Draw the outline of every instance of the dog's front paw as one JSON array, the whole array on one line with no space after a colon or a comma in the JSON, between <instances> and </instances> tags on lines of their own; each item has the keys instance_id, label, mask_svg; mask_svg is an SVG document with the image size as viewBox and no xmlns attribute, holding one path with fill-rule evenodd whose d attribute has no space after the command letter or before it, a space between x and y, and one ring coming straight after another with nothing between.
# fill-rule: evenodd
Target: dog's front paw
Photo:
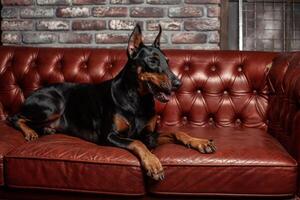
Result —
<instances>
[{"instance_id":1,"label":"dog's front paw","mask_svg":"<svg viewBox=\"0 0 300 200\"><path fill-rule=\"evenodd\" d=\"M164 178L164 173L163 168L159 160L154 154L150 153L149 152L142 160L142 164L147 173L147 175L155 180L163 180Z\"/></svg>"},{"instance_id":2,"label":"dog's front paw","mask_svg":"<svg viewBox=\"0 0 300 200\"><path fill-rule=\"evenodd\" d=\"M201 139L197 138L193 138L189 140L186 144L187 147L190 147L195 149L201 152L202 153L214 153L216 151L216 147L213 141L214 140Z\"/></svg>"},{"instance_id":3,"label":"dog's front paw","mask_svg":"<svg viewBox=\"0 0 300 200\"><path fill-rule=\"evenodd\" d=\"M37 140L39 136L38 135L34 130L26 130L25 135L25 140L30 141L32 141Z\"/></svg>"}]
</instances>

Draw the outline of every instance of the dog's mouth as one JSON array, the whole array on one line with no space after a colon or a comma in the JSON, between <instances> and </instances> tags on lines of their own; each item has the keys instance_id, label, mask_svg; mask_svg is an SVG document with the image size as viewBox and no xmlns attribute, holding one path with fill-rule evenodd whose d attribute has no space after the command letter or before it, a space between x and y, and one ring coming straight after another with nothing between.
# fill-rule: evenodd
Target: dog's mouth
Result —
<instances>
[{"instance_id":1,"label":"dog's mouth","mask_svg":"<svg viewBox=\"0 0 300 200\"><path fill-rule=\"evenodd\" d=\"M168 89L163 87L159 87L156 85L148 81L146 82L150 92L154 95L155 98L161 102L165 103L169 101L171 93L172 92Z\"/></svg>"}]
</instances>

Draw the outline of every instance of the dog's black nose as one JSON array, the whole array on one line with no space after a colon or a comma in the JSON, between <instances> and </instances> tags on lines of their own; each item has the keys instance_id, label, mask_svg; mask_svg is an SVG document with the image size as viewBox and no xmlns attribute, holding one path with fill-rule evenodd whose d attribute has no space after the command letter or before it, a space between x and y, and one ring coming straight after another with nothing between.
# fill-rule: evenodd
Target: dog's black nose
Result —
<instances>
[{"instance_id":1,"label":"dog's black nose","mask_svg":"<svg viewBox=\"0 0 300 200\"><path fill-rule=\"evenodd\" d=\"M172 81L172 85L173 89L178 89L182 84L182 82L178 79L176 79Z\"/></svg>"}]
</instances>

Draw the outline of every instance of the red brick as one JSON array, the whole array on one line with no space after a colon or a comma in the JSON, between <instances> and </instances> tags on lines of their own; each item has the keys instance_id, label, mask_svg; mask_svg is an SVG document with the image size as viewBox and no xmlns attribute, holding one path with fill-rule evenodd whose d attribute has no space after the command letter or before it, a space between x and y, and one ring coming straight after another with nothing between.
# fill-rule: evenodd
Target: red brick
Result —
<instances>
[{"instance_id":1,"label":"red brick","mask_svg":"<svg viewBox=\"0 0 300 200\"><path fill-rule=\"evenodd\" d=\"M130 16L133 17L162 17L164 16L164 12L163 8L155 7L135 7L130 9Z\"/></svg>"},{"instance_id":2,"label":"red brick","mask_svg":"<svg viewBox=\"0 0 300 200\"><path fill-rule=\"evenodd\" d=\"M209 50L220 50L220 46L217 44L209 44L206 43L202 44L173 44L171 47L174 49L192 49Z\"/></svg>"},{"instance_id":3,"label":"red brick","mask_svg":"<svg viewBox=\"0 0 300 200\"><path fill-rule=\"evenodd\" d=\"M33 25L34 25L32 20L2 20L1 25L1 30L31 30L33 29Z\"/></svg>"},{"instance_id":4,"label":"red brick","mask_svg":"<svg viewBox=\"0 0 300 200\"><path fill-rule=\"evenodd\" d=\"M75 30L102 30L106 29L106 22L102 20L74 20L72 23L72 29Z\"/></svg>"},{"instance_id":5,"label":"red brick","mask_svg":"<svg viewBox=\"0 0 300 200\"><path fill-rule=\"evenodd\" d=\"M193 44L206 43L207 38L206 34L200 33L191 33L181 32L183 33L179 33L173 34L171 39L172 43L177 44Z\"/></svg>"},{"instance_id":6,"label":"red brick","mask_svg":"<svg viewBox=\"0 0 300 200\"><path fill-rule=\"evenodd\" d=\"M175 7L169 8L169 17L180 17L178 18L185 17L202 17L203 15L203 8L201 7L193 7L190 6L186 7Z\"/></svg>"},{"instance_id":7,"label":"red brick","mask_svg":"<svg viewBox=\"0 0 300 200\"><path fill-rule=\"evenodd\" d=\"M33 5L33 0L2 0L2 6L18 6L29 5Z\"/></svg>"},{"instance_id":8,"label":"red brick","mask_svg":"<svg viewBox=\"0 0 300 200\"><path fill-rule=\"evenodd\" d=\"M37 4L40 5L69 5L71 4L71 0L37 0Z\"/></svg>"},{"instance_id":9,"label":"red brick","mask_svg":"<svg viewBox=\"0 0 300 200\"><path fill-rule=\"evenodd\" d=\"M197 45L193 45L189 48L194 49L210 50L220 50L220 46L217 44L199 44Z\"/></svg>"},{"instance_id":10,"label":"red brick","mask_svg":"<svg viewBox=\"0 0 300 200\"><path fill-rule=\"evenodd\" d=\"M105 4L106 2L106 0L73 0L73 4L76 5L92 5Z\"/></svg>"},{"instance_id":11,"label":"red brick","mask_svg":"<svg viewBox=\"0 0 300 200\"><path fill-rule=\"evenodd\" d=\"M164 20L166 21L158 20L147 21L147 30L152 31L158 30L158 24L160 24L163 30L174 31L178 31L180 30L183 23L183 21L181 20Z\"/></svg>"},{"instance_id":12,"label":"red brick","mask_svg":"<svg viewBox=\"0 0 300 200\"><path fill-rule=\"evenodd\" d=\"M144 2L144 0L110 0L110 3L113 4L140 4Z\"/></svg>"},{"instance_id":13,"label":"red brick","mask_svg":"<svg viewBox=\"0 0 300 200\"><path fill-rule=\"evenodd\" d=\"M2 32L2 37L1 39L2 43L13 44L17 44L21 42L21 37L20 33L4 32L3 34Z\"/></svg>"},{"instance_id":14,"label":"red brick","mask_svg":"<svg viewBox=\"0 0 300 200\"><path fill-rule=\"evenodd\" d=\"M128 10L126 7L94 7L92 11L92 15L95 17L123 17L127 16Z\"/></svg>"},{"instance_id":15,"label":"red brick","mask_svg":"<svg viewBox=\"0 0 300 200\"><path fill-rule=\"evenodd\" d=\"M86 17L90 16L90 12L89 8L85 7L67 7L63 8L57 8L56 12L56 16L59 17Z\"/></svg>"},{"instance_id":16,"label":"red brick","mask_svg":"<svg viewBox=\"0 0 300 200\"><path fill-rule=\"evenodd\" d=\"M22 41L27 44L48 44L53 43L57 41L57 35L54 33L36 32L30 32L28 33L26 32L23 33Z\"/></svg>"},{"instance_id":17,"label":"red brick","mask_svg":"<svg viewBox=\"0 0 300 200\"><path fill-rule=\"evenodd\" d=\"M220 15L220 6L216 5L217 6L211 5L213 6L208 6L207 9L207 13L208 17L219 17Z\"/></svg>"},{"instance_id":18,"label":"red brick","mask_svg":"<svg viewBox=\"0 0 300 200\"><path fill-rule=\"evenodd\" d=\"M185 3L192 4L212 4L221 3L221 0L185 0Z\"/></svg>"},{"instance_id":19,"label":"red brick","mask_svg":"<svg viewBox=\"0 0 300 200\"><path fill-rule=\"evenodd\" d=\"M219 43L220 41L220 36L219 32L215 31L211 32L209 32L208 35L208 42L211 43Z\"/></svg>"},{"instance_id":20,"label":"red brick","mask_svg":"<svg viewBox=\"0 0 300 200\"><path fill-rule=\"evenodd\" d=\"M76 44L74 43L83 44L87 44L91 43L92 39L92 35L87 33L61 33L59 37L59 42L62 43L67 43Z\"/></svg>"},{"instance_id":21,"label":"red brick","mask_svg":"<svg viewBox=\"0 0 300 200\"><path fill-rule=\"evenodd\" d=\"M142 34L144 35L144 43L147 44L152 44L157 36L158 33L156 32L154 33L146 33ZM163 34L161 36L160 43L162 44L167 43L167 36Z\"/></svg>"},{"instance_id":22,"label":"red brick","mask_svg":"<svg viewBox=\"0 0 300 200\"><path fill-rule=\"evenodd\" d=\"M2 7L1 13L1 17L4 18L17 18L18 16L18 9L14 7L4 7L3 9Z\"/></svg>"},{"instance_id":23,"label":"red brick","mask_svg":"<svg viewBox=\"0 0 300 200\"><path fill-rule=\"evenodd\" d=\"M133 29L138 22L142 28L143 23L138 21L132 20L110 20L109 23L109 29L114 30L133 30Z\"/></svg>"},{"instance_id":24,"label":"red brick","mask_svg":"<svg viewBox=\"0 0 300 200\"><path fill-rule=\"evenodd\" d=\"M96 34L95 38L96 42L96 43L109 44L128 43L126 42L128 42L129 34L118 34L114 33L112 34L106 33L102 34L102 33L100 34Z\"/></svg>"},{"instance_id":25,"label":"red brick","mask_svg":"<svg viewBox=\"0 0 300 200\"><path fill-rule=\"evenodd\" d=\"M69 22L70 21L62 20L41 20L43 21L38 21L37 26L37 30L69 30L70 27Z\"/></svg>"},{"instance_id":26,"label":"red brick","mask_svg":"<svg viewBox=\"0 0 300 200\"><path fill-rule=\"evenodd\" d=\"M180 4L181 2L181 0L147 0L147 3L150 4L170 4L168 5Z\"/></svg>"},{"instance_id":27,"label":"red brick","mask_svg":"<svg viewBox=\"0 0 300 200\"><path fill-rule=\"evenodd\" d=\"M189 20L184 22L185 31L186 30L190 31L194 31L213 30L219 30L220 28L220 23L219 19L209 18L211 19L207 19Z\"/></svg>"},{"instance_id":28,"label":"red brick","mask_svg":"<svg viewBox=\"0 0 300 200\"><path fill-rule=\"evenodd\" d=\"M20 10L20 16L23 18L41 18L54 17L54 12L52 8L39 8L33 7L35 8L24 8Z\"/></svg>"}]
</instances>

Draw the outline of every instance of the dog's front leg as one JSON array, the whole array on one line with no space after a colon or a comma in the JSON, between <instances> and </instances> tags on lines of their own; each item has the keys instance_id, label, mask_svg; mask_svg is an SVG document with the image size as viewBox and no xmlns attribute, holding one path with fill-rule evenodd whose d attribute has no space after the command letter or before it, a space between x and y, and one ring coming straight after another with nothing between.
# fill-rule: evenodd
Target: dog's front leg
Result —
<instances>
[{"instance_id":1,"label":"dog's front leg","mask_svg":"<svg viewBox=\"0 0 300 200\"><path fill-rule=\"evenodd\" d=\"M108 136L108 141L114 145L118 147L124 148L127 149L135 154L140 160L143 167L146 171L148 176L152 177L155 180L161 180L165 177L164 176L163 168L158 158L148 150L148 149L142 142L138 140L134 140L127 138L123 138L116 132L111 132Z\"/></svg>"},{"instance_id":2,"label":"dog's front leg","mask_svg":"<svg viewBox=\"0 0 300 200\"><path fill-rule=\"evenodd\" d=\"M178 143L178 142L190 148L193 148L201 152L202 153L213 153L217 150L216 149L215 145L212 140L198 138L192 137L187 134L184 132L171 132L169 133L161 133L158 138L158 143L159 145L167 143Z\"/></svg>"}]
</instances>

